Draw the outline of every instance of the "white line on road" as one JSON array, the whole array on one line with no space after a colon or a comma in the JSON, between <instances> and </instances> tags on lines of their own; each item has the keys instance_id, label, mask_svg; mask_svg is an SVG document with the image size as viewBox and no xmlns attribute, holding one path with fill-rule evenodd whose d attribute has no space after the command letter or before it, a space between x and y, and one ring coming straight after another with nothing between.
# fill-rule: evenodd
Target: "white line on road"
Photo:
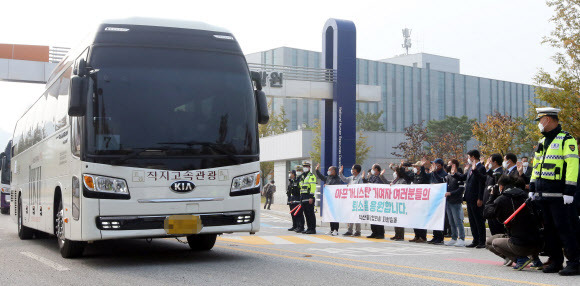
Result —
<instances>
[{"instance_id":1,"label":"white line on road","mask_svg":"<svg viewBox=\"0 0 580 286\"><path fill-rule=\"evenodd\" d=\"M30 252L19 252L23 255L38 261L58 271L69 271L70 269L52 261L43 257L37 255Z\"/></svg>"},{"instance_id":2,"label":"white line on road","mask_svg":"<svg viewBox=\"0 0 580 286\"><path fill-rule=\"evenodd\" d=\"M262 236L260 237L268 241L273 243L274 244L296 244L294 243L279 237L275 236Z\"/></svg>"}]
</instances>

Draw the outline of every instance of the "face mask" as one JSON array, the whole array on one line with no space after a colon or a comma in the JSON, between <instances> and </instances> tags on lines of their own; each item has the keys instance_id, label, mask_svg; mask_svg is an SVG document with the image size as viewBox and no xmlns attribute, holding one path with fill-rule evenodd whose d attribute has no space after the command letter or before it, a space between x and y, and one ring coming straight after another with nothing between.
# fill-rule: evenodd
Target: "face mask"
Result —
<instances>
[{"instance_id":1,"label":"face mask","mask_svg":"<svg viewBox=\"0 0 580 286\"><path fill-rule=\"evenodd\" d=\"M486 166L488 168L486 169L491 169L492 167L491 163Z\"/></svg>"},{"instance_id":2,"label":"face mask","mask_svg":"<svg viewBox=\"0 0 580 286\"><path fill-rule=\"evenodd\" d=\"M418 170L415 166L412 170L414 174L415 172L415 174L418 173Z\"/></svg>"},{"instance_id":3,"label":"face mask","mask_svg":"<svg viewBox=\"0 0 580 286\"><path fill-rule=\"evenodd\" d=\"M330 176L331 176L332 172L331 174L331 171L327 171L327 175Z\"/></svg>"},{"instance_id":4,"label":"face mask","mask_svg":"<svg viewBox=\"0 0 580 286\"><path fill-rule=\"evenodd\" d=\"M527 168L529 165L529 163L527 162L523 162L522 165L523 167Z\"/></svg>"},{"instance_id":5,"label":"face mask","mask_svg":"<svg viewBox=\"0 0 580 286\"><path fill-rule=\"evenodd\" d=\"M544 132L544 125L542 125L539 121L538 125L538 129L539 127L540 132Z\"/></svg>"},{"instance_id":6,"label":"face mask","mask_svg":"<svg viewBox=\"0 0 580 286\"><path fill-rule=\"evenodd\" d=\"M305 172L309 172L310 170L310 168L303 168L304 173Z\"/></svg>"},{"instance_id":7,"label":"face mask","mask_svg":"<svg viewBox=\"0 0 580 286\"><path fill-rule=\"evenodd\" d=\"M503 169L504 168L507 168L508 166L507 160L506 162L505 160L502 164Z\"/></svg>"},{"instance_id":8,"label":"face mask","mask_svg":"<svg viewBox=\"0 0 580 286\"><path fill-rule=\"evenodd\" d=\"M397 179L397 174L395 171L393 174L393 178L396 179Z\"/></svg>"},{"instance_id":9,"label":"face mask","mask_svg":"<svg viewBox=\"0 0 580 286\"><path fill-rule=\"evenodd\" d=\"M468 157L468 164L472 164L473 162L470 157L469 159Z\"/></svg>"},{"instance_id":10,"label":"face mask","mask_svg":"<svg viewBox=\"0 0 580 286\"><path fill-rule=\"evenodd\" d=\"M303 173L301 172L296 172L296 175L299 176Z\"/></svg>"},{"instance_id":11,"label":"face mask","mask_svg":"<svg viewBox=\"0 0 580 286\"><path fill-rule=\"evenodd\" d=\"M371 173L373 175L377 175L377 174L376 170L372 170Z\"/></svg>"},{"instance_id":12,"label":"face mask","mask_svg":"<svg viewBox=\"0 0 580 286\"><path fill-rule=\"evenodd\" d=\"M289 175L288 178L291 179L292 179L292 175Z\"/></svg>"}]
</instances>

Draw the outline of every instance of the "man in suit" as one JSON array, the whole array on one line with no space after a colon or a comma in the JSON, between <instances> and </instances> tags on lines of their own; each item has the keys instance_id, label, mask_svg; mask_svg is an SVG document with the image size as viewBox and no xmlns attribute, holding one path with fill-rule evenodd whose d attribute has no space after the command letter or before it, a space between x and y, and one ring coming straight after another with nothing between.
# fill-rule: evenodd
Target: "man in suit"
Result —
<instances>
[{"instance_id":1,"label":"man in suit","mask_svg":"<svg viewBox=\"0 0 580 286\"><path fill-rule=\"evenodd\" d=\"M504 157L503 163L502 166L504 170L504 174L510 176L514 178L519 176L517 169L516 162L517 164L517 157L515 154L511 153L507 153Z\"/></svg>"},{"instance_id":2,"label":"man in suit","mask_svg":"<svg viewBox=\"0 0 580 286\"><path fill-rule=\"evenodd\" d=\"M485 185L485 189L483 199L484 202L488 202L493 186L496 185L499 178L504 172L502 167L503 159L501 155L496 153L491 155L488 159L486 164L488 167L486 180ZM491 235L501 234L505 232L504 225L495 218L489 218L487 219Z\"/></svg>"},{"instance_id":3,"label":"man in suit","mask_svg":"<svg viewBox=\"0 0 580 286\"><path fill-rule=\"evenodd\" d=\"M486 177L486 169L480 162L480 152L477 150L470 150L467 154L469 168L467 169L465 174L455 173L451 176L460 181L465 181L465 194L464 198L467 204L468 216L472 233L474 238L472 243L465 247L485 248L486 234L485 221L483 217L483 199Z\"/></svg>"}]
</instances>

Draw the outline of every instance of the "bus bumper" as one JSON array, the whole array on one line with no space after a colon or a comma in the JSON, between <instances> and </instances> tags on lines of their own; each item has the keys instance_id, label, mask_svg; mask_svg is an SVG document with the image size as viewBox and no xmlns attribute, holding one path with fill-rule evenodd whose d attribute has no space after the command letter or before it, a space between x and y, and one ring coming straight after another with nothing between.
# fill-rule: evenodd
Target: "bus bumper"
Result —
<instances>
[{"instance_id":1,"label":"bus bumper","mask_svg":"<svg viewBox=\"0 0 580 286\"><path fill-rule=\"evenodd\" d=\"M100 232L100 237L91 238L87 237L86 240L100 240L128 238L152 238L165 237L186 236L184 235L168 235L164 228L165 219L170 215L154 215L152 216L98 216L95 221L95 226ZM236 211L234 212L213 213L199 214L191 214L194 215L199 215L203 226L199 234L217 234L233 232L252 232L254 224L258 222L254 211Z\"/></svg>"}]
</instances>

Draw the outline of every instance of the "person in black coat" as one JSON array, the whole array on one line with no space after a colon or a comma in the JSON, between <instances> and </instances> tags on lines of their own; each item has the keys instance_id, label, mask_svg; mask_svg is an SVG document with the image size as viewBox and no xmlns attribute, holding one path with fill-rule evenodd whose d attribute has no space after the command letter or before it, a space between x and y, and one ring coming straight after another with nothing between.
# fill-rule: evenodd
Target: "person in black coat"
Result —
<instances>
[{"instance_id":1,"label":"person in black coat","mask_svg":"<svg viewBox=\"0 0 580 286\"><path fill-rule=\"evenodd\" d=\"M288 200L288 204L291 211L300 204L300 190L299 181L297 178L296 170L292 170L289 175L288 185L287 192ZM304 229L304 216L301 209L297 215L291 214L292 222L292 227L287 230L289 231L298 231L302 232Z\"/></svg>"},{"instance_id":2,"label":"person in black coat","mask_svg":"<svg viewBox=\"0 0 580 286\"><path fill-rule=\"evenodd\" d=\"M483 217L483 195L485 187L486 175L486 169L480 162L480 152L477 150L470 150L467 154L467 156L469 167L464 175L457 172L452 173L453 177L460 181L465 181L465 196L464 196L467 206L468 216L473 237L473 242L465 247L485 248L486 232L485 221Z\"/></svg>"},{"instance_id":3,"label":"person in black coat","mask_svg":"<svg viewBox=\"0 0 580 286\"><path fill-rule=\"evenodd\" d=\"M458 180L449 173L446 179L448 185L446 195L446 212L451 228L451 240L445 243L445 245L450 246L465 247L465 231L463 223L464 217L462 204L463 200L464 188ZM453 159L448 162L449 172L461 172L458 160Z\"/></svg>"},{"instance_id":4,"label":"person in black coat","mask_svg":"<svg viewBox=\"0 0 580 286\"><path fill-rule=\"evenodd\" d=\"M411 180L410 176L409 178L409 173L405 171L405 167L398 167L394 170L397 174L396 178L390 183L391 185L410 184ZM394 228L395 232L395 236L391 237L390 240L400 241L404 240L404 236L405 232L404 227L396 227Z\"/></svg>"},{"instance_id":5,"label":"person in black coat","mask_svg":"<svg viewBox=\"0 0 580 286\"><path fill-rule=\"evenodd\" d=\"M491 189L495 184L496 186L498 178L504 173L504 169L502 167L503 159L501 155L496 153L491 155L488 159L486 166L490 168L487 171L487 176L485 186L485 190L483 198L484 202L488 201L491 194ZM506 233L503 224L494 218L489 218L487 219L490 231L492 236L497 234L501 234Z\"/></svg>"},{"instance_id":6,"label":"person in black coat","mask_svg":"<svg viewBox=\"0 0 580 286\"><path fill-rule=\"evenodd\" d=\"M517 270L521 270L530 262L528 256L533 256L537 264L539 261L538 255L541 250L543 245L540 233L540 220L534 211L530 206L525 206L506 226L507 232L507 236L500 234L492 236L488 245L489 250L500 257L514 261L518 260ZM503 222L511 216L526 200L528 196L527 192L517 187L516 180L521 180L521 184L525 186L525 181L521 178L504 175L498 179L498 187L492 188L489 200L486 202L484 210L484 217L497 220Z\"/></svg>"},{"instance_id":7,"label":"person in black coat","mask_svg":"<svg viewBox=\"0 0 580 286\"><path fill-rule=\"evenodd\" d=\"M412 181L412 184L431 184L431 177L427 174L425 170L425 166L428 162L424 157L421 164L417 164L412 167L419 168L418 173L415 174ZM408 241L412 242L423 243L427 241L427 229L414 229L415 237Z\"/></svg>"},{"instance_id":8,"label":"person in black coat","mask_svg":"<svg viewBox=\"0 0 580 286\"><path fill-rule=\"evenodd\" d=\"M381 168L379 164L374 164L371 169L367 182L371 184L388 184L389 182L384 177L384 173ZM384 225L371 224L371 229L372 233L366 238L384 239L385 233Z\"/></svg>"}]
</instances>

